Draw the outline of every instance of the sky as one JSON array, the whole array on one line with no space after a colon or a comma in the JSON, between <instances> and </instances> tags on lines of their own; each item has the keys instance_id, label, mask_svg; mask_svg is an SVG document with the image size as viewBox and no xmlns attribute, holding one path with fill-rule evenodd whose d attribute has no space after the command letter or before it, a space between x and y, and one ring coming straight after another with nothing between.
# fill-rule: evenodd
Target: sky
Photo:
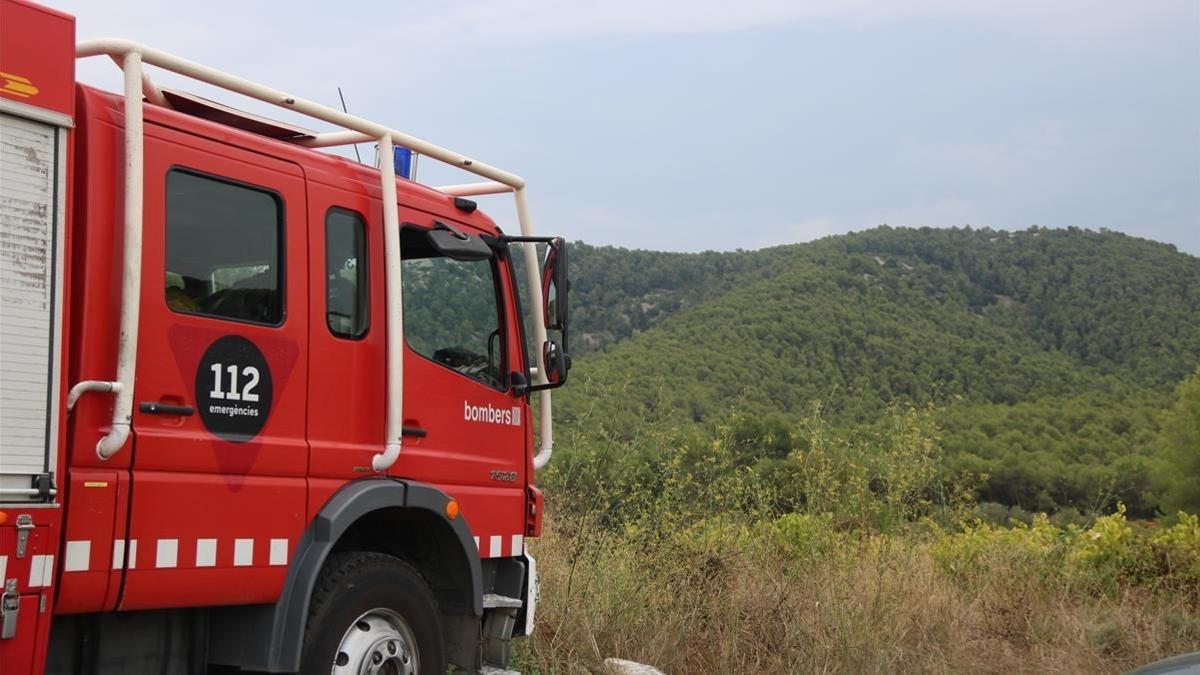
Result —
<instances>
[{"instance_id":1,"label":"sky","mask_svg":"<svg viewBox=\"0 0 1200 675\"><path fill-rule=\"evenodd\" d=\"M842 0L787 1L507 0L428 2L163 2L159 0L42 0L78 16L77 35L126 37L336 107L340 86L351 111L525 176L536 230L596 244L681 251L752 248L804 241L880 225L1022 229L1029 226L1107 228L1172 244L1200 256L1200 3L1195 0L1009 0L1005 2ZM263 114L295 122L289 113L156 72L157 80ZM79 79L116 91L121 81L110 61L81 61ZM472 179L429 161L419 164L418 181L439 185ZM508 232L518 229L510 197L479 200Z\"/></svg>"}]
</instances>

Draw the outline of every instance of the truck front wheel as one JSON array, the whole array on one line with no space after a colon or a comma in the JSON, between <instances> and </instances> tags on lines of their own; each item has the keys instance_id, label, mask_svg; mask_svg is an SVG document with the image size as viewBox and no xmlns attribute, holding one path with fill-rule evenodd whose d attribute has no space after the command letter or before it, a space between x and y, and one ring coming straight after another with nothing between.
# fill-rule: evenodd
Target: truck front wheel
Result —
<instances>
[{"instance_id":1,"label":"truck front wheel","mask_svg":"<svg viewBox=\"0 0 1200 675\"><path fill-rule=\"evenodd\" d=\"M334 675L368 673L384 675L419 675L423 673L444 673L446 669L443 636L438 605L427 583L411 565L393 556L371 552L349 552L331 555L318 579L311 603L306 629L301 671L303 675Z\"/></svg>"}]
</instances>

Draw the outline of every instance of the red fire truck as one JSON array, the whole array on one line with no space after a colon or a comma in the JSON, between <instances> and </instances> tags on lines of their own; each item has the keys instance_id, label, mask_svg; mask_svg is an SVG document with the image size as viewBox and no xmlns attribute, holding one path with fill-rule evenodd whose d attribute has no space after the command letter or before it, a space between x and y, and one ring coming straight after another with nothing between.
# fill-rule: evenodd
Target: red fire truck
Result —
<instances>
[{"instance_id":1,"label":"red fire truck","mask_svg":"<svg viewBox=\"0 0 1200 675\"><path fill-rule=\"evenodd\" d=\"M525 542L540 533L543 501L533 479L552 451L550 391L566 378L567 252L561 239L533 235L522 177L391 128L128 40L75 40L74 18L23 0L0 0L0 611L0 673L195 673L210 669L318 673L437 673L509 666L512 638L532 631L538 578ZM252 114L154 82L163 70L310 117L321 133ZM433 188L395 174L400 149L479 175L479 181ZM110 58L124 75L124 91L112 94L75 82L76 58ZM511 193L521 234L507 236L469 197ZM365 142L378 144L378 163L366 166L324 148Z\"/></svg>"}]
</instances>

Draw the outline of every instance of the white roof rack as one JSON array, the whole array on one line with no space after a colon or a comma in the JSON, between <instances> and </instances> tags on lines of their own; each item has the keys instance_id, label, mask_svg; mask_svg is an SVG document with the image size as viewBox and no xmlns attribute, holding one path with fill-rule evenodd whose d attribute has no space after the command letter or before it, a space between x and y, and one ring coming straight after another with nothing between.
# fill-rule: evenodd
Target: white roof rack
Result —
<instances>
[{"instance_id":1,"label":"white roof rack","mask_svg":"<svg viewBox=\"0 0 1200 675\"><path fill-rule=\"evenodd\" d=\"M137 349L141 269L143 160L143 96L153 104L170 107L168 99L142 68L145 63L338 126L342 130L293 139L295 144L316 149L368 141L379 142L385 250L387 361L387 420L382 451L373 458L373 470L382 474L398 459L402 443L403 347L402 294L398 210L392 148L395 144L485 178L486 182L442 187L445 194L460 196L513 192L522 236L534 236L525 193L526 183L520 176L392 128L125 39L103 38L80 42L75 50L77 58L107 55L123 70L125 105L125 200L123 276L116 380L108 390L117 393L111 431L97 443L97 455L106 460L122 448L130 432ZM537 355L546 339L541 282L535 244L524 242L524 249ZM532 463L539 469L548 462L553 446L550 391L540 390L539 450ZM546 384L546 368L539 355L535 371L535 383Z\"/></svg>"}]
</instances>

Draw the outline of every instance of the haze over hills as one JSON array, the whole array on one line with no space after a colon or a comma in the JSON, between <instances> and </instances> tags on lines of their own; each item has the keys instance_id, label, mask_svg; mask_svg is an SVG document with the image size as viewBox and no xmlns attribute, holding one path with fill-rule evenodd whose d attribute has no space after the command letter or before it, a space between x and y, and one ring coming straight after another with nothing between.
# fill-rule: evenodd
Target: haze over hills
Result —
<instances>
[{"instance_id":1,"label":"haze over hills","mask_svg":"<svg viewBox=\"0 0 1200 675\"><path fill-rule=\"evenodd\" d=\"M935 405L942 425L948 472L967 470L980 477L979 498L1031 510L1092 509L1124 500L1132 513L1150 515L1158 505L1150 485L1156 468L1158 414L1169 405L1175 384L1196 370L1200 357L1200 260L1167 245L1115 233L1037 228L1013 233L981 229L898 229L883 227L806 244L726 253L678 254L576 245L572 252L574 386L563 389L557 415L568 425L598 413L630 431L648 423L710 427L732 419L761 427L762 436L777 438L820 403L821 414L838 425L870 424L895 404ZM762 460L788 452L761 447Z\"/></svg>"}]
</instances>

